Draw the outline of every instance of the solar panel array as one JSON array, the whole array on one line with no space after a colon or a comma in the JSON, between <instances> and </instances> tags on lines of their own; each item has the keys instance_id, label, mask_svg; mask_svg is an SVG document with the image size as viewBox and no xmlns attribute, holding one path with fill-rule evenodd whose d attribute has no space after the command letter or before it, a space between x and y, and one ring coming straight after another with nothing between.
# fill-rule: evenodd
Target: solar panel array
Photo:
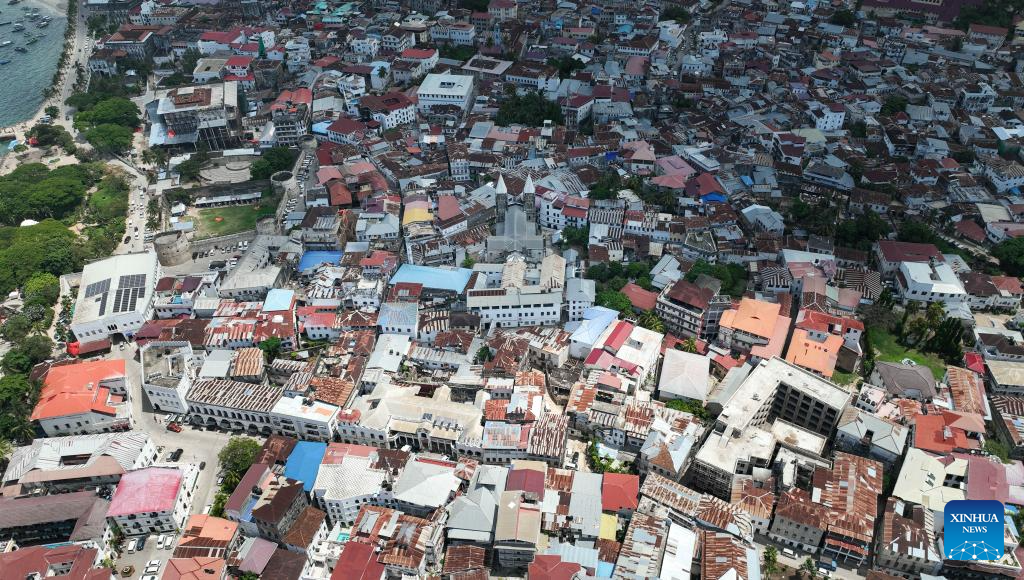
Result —
<instances>
[{"instance_id":1,"label":"solar panel array","mask_svg":"<svg viewBox=\"0 0 1024 580\"><path fill-rule=\"evenodd\" d=\"M117 313L135 311L138 300L145 295L146 287L146 274L122 275L119 280L119 286L115 294L113 312Z\"/></svg>"},{"instance_id":2,"label":"solar panel array","mask_svg":"<svg viewBox=\"0 0 1024 580\"><path fill-rule=\"evenodd\" d=\"M89 298L110 291L110 278L89 284L86 288L85 298Z\"/></svg>"}]
</instances>

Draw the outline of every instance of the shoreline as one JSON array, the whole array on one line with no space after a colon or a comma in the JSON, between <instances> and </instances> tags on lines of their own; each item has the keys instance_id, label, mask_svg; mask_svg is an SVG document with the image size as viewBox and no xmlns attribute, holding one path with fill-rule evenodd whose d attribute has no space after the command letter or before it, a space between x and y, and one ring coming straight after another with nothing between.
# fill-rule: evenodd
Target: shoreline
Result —
<instances>
[{"instance_id":1,"label":"shoreline","mask_svg":"<svg viewBox=\"0 0 1024 580\"><path fill-rule=\"evenodd\" d=\"M18 123L0 128L0 133L7 135L13 134L19 144L25 144L27 131L37 124L40 119L45 115L45 109L52 105L63 108L62 96L69 76L73 71L75 61L72 57L79 48L77 44L77 28L79 16L77 10L77 0L39 0L40 4L59 13L63 13L67 21L64 34L64 41L62 50L58 57L58 62L66 57L66 62L55 71L55 75L59 75L57 82L51 83L49 87L52 91L51 95L43 98L34 114L30 117ZM5 175L13 170L17 165L16 152L4 149L3 154L0 158L0 175ZM76 9L74 15L70 14L73 5ZM54 122L60 122L64 119L54 119Z\"/></svg>"}]
</instances>

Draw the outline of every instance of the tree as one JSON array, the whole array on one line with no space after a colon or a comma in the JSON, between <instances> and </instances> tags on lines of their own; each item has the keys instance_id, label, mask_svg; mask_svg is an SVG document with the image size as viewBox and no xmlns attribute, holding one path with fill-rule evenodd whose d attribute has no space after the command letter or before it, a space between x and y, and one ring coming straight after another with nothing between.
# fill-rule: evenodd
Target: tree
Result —
<instances>
[{"instance_id":1,"label":"tree","mask_svg":"<svg viewBox=\"0 0 1024 580\"><path fill-rule=\"evenodd\" d=\"M263 180L268 179L276 172L289 169L293 166L297 154L298 153L286 147L274 147L263 153L259 159L252 163L250 170L252 179L257 180Z\"/></svg>"},{"instance_id":2,"label":"tree","mask_svg":"<svg viewBox=\"0 0 1024 580\"><path fill-rule=\"evenodd\" d=\"M763 553L763 557L764 569L766 577L769 577L779 571L778 562L778 550L773 546L767 546Z\"/></svg>"},{"instance_id":3,"label":"tree","mask_svg":"<svg viewBox=\"0 0 1024 580\"><path fill-rule=\"evenodd\" d=\"M866 211L852 220L843 221L839 224L836 231L836 245L843 247L848 247L864 251L869 251L873 243L888 235L891 230L888 224L883 218L873 211Z\"/></svg>"},{"instance_id":4,"label":"tree","mask_svg":"<svg viewBox=\"0 0 1024 580\"><path fill-rule=\"evenodd\" d=\"M60 110L57 106L49 105L44 110L45 115L55 119L60 116Z\"/></svg>"},{"instance_id":5,"label":"tree","mask_svg":"<svg viewBox=\"0 0 1024 580\"><path fill-rule=\"evenodd\" d=\"M640 315L638 322L640 326L649 330L663 334L665 333L665 325L662 319L653 312L651 311L646 311Z\"/></svg>"},{"instance_id":6,"label":"tree","mask_svg":"<svg viewBox=\"0 0 1024 580\"><path fill-rule=\"evenodd\" d=\"M951 318L946 318L934 328L932 335L926 343L926 349L939 355L949 364L959 364L963 357L963 344L964 328L958 320Z\"/></svg>"},{"instance_id":7,"label":"tree","mask_svg":"<svg viewBox=\"0 0 1024 580\"><path fill-rule=\"evenodd\" d=\"M466 256L461 263L461 268L472 269L476 262L475 259L470 256Z\"/></svg>"},{"instance_id":8,"label":"tree","mask_svg":"<svg viewBox=\"0 0 1024 580\"><path fill-rule=\"evenodd\" d=\"M76 150L73 138L63 126L55 124L43 124L41 123L36 125L28 131L27 136L35 140L37 146L46 148L47 147L59 146L67 152L73 154Z\"/></svg>"},{"instance_id":9,"label":"tree","mask_svg":"<svg viewBox=\"0 0 1024 580\"><path fill-rule=\"evenodd\" d=\"M130 128L119 125L109 123L96 126L90 129L85 132L85 138L98 152L108 154L114 154L124 152L132 147L133 139L133 132Z\"/></svg>"},{"instance_id":10,"label":"tree","mask_svg":"<svg viewBox=\"0 0 1024 580\"><path fill-rule=\"evenodd\" d=\"M665 404L667 408L692 414L701 421L704 422L710 419L710 415L701 402L689 399L672 399Z\"/></svg>"},{"instance_id":11,"label":"tree","mask_svg":"<svg viewBox=\"0 0 1024 580\"><path fill-rule=\"evenodd\" d=\"M478 363L482 363L490 361L494 357L489 347L485 345L479 348L476 354L476 359Z\"/></svg>"},{"instance_id":12,"label":"tree","mask_svg":"<svg viewBox=\"0 0 1024 580\"><path fill-rule=\"evenodd\" d=\"M32 302L36 302L47 305L55 304L60 293L59 279L51 273L45 272L40 272L35 274L26 281L23 288L23 295L26 303Z\"/></svg>"},{"instance_id":13,"label":"tree","mask_svg":"<svg viewBox=\"0 0 1024 580\"><path fill-rule=\"evenodd\" d=\"M906 98L900 95L892 95L887 97L882 106L881 111L882 115L890 116L900 112L905 111L908 102Z\"/></svg>"},{"instance_id":14,"label":"tree","mask_svg":"<svg viewBox=\"0 0 1024 580\"><path fill-rule=\"evenodd\" d=\"M280 355L282 344L281 338L276 337L272 337L260 342L258 346L264 353L268 362L275 360Z\"/></svg>"},{"instance_id":15,"label":"tree","mask_svg":"<svg viewBox=\"0 0 1024 580\"><path fill-rule=\"evenodd\" d=\"M811 557L807 557L802 563L800 568L801 572L806 574L808 577L813 579L817 577L817 567Z\"/></svg>"},{"instance_id":16,"label":"tree","mask_svg":"<svg viewBox=\"0 0 1024 580\"><path fill-rule=\"evenodd\" d=\"M234 474L240 479L252 464L261 449L261 444L255 439L242 436L230 437L228 443L218 452L218 457L221 467L225 474Z\"/></svg>"},{"instance_id":17,"label":"tree","mask_svg":"<svg viewBox=\"0 0 1024 580\"><path fill-rule=\"evenodd\" d=\"M835 12L830 19L830 23L847 27L852 26L856 23L856 19L854 13L847 9L842 9Z\"/></svg>"},{"instance_id":18,"label":"tree","mask_svg":"<svg viewBox=\"0 0 1024 580\"><path fill-rule=\"evenodd\" d=\"M209 515L215 517L224 517L224 509L229 496L219 491L215 496L211 506Z\"/></svg>"},{"instance_id":19,"label":"tree","mask_svg":"<svg viewBox=\"0 0 1024 580\"><path fill-rule=\"evenodd\" d=\"M692 353L696 354L698 350L696 339L692 337L689 337L682 342L681 350L685 352Z\"/></svg>"},{"instance_id":20,"label":"tree","mask_svg":"<svg viewBox=\"0 0 1024 580\"><path fill-rule=\"evenodd\" d=\"M505 98L501 104L496 119L496 123L503 125L520 124L533 127L540 126L546 121L550 121L556 124L562 124L564 120L560 106L555 102L548 100L538 90L522 96L514 95Z\"/></svg>"},{"instance_id":21,"label":"tree","mask_svg":"<svg viewBox=\"0 0 1024 580\"><path fill-rule=\"evenodd\" d=\"M567 246L585 248L589 245L589 224L587 227L579 228L568 226L561 231L562 240Z\"/></svg>"},{"instance_id":22,"label":"tree","mask_svg":"<svg viewBox=\"0 0 1024 580\"><path fill-rule=\"evenodd\" d=\"M1001 269L1009 275L1019 277L1024 276L1024 237L1019 237L1006 240L996 245L992 250L992 255L999 260Z\"/></svg>"},{"instance_id":23,"label":"tree","mask_svg":"<svg viewBox=\"0 0 1024 580\"><path fill-rule=\"evenodd\" d=\"M597 304L604 307L621 312L630 312L632 309L632 304L628 297L620 291L616 290L605 290L598 293L596 297Z\"/></svg>"},{"instance_id":24,"label":"tree","mask_svg":"<svg viewBox=\"0 0 1024 580\"><path fill-rule=\"evenodd\" d=\"M1000 440L993 438L986 438L984 446L984 450L991 455L997 457L1004 463L1011 463L1008 446Z\"/></svg>"},{"instance_id":25,"label":"tree","mask_svg":"<svg viewBox=\"0 0 1024 580\"><path fill-rule=\"evenodd\" d=\"M140 125L140 112L136 104L129 99L121 97L111 97L98 102L89 110L80 112L74 116L74 125L76 129L81 130L106 124L111 124L133 129Z\"/></svg>"}]
</instances>

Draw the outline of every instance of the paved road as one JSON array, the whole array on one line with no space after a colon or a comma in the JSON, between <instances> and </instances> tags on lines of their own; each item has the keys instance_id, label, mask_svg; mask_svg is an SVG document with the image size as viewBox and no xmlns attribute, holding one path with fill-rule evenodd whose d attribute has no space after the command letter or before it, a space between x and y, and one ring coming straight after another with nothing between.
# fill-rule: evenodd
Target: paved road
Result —
<instances>
[{"instance_id":1,"label":"paved road","mask_svg":"<svg viewBox=\"0 0 1024 580\"><path fill-rule=\"evenodd\" d=\"M205 507L212 503L217 490L216 480L219 469L217 455L231 437L229 433L193 429L187 425L180 434L166 430L167 414L154 412L141 386L141 366L138 360L138 352L134 343L127 343L122 350L116 345L109 358L125 360L130 383L129 399L135 424L134 429L148 433L159 451L158 462L165 462L167 454L180 447L184 452L179 462L200 465L205 463L205 468L200 471L195 488L190 513L195 514L203 513ZM127 564L135 566L137 575L141 575L143 568L148 561L155 559L165 560L171 556L171 549L158 550L156 536L150 536L142 552L131 554L124 553L117 563L118 569Z\"/></svg>"}]
</instances>

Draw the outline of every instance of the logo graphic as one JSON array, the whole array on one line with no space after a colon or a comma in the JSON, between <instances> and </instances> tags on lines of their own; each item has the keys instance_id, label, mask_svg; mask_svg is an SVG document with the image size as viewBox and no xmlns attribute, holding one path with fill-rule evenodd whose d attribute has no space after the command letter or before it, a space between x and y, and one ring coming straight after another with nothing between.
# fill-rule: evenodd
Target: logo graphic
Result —
<instances>
[{"instance_id":1,"label":"logo graphic","mask_svg":"<svg viewBox=\"0 0 1024 580\"><path fill-rule=\"evenodd\" d=\"M946 559L956 560L981 561L1000 559L1004 554L1004 505L998 501L992 500L955 500L947 503L944 514L944 539L943 544Z\"/></svg>"}]
</instances>

